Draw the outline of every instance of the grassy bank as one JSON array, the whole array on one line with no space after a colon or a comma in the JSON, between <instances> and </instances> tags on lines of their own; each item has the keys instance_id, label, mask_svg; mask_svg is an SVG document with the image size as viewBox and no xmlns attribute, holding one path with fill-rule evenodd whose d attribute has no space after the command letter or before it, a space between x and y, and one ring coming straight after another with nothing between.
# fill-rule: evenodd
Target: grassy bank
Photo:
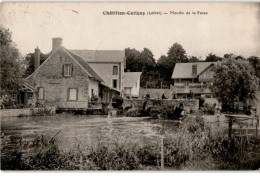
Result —
<instances>
[{"instance_id":1,"label":"grassy bank","mask_svg":"<svg viewBox=\"0 0 260 176\"><path fill-rule=\"evenodd\" d=\"M213 134L210 128L206 126L201 117L194 118L186 118L180 128L174 133L166 129L165 131L158 130L158 136L151 136L144 145L137 143L133 143L130 139L131 135L126 136L118 135L111 137L108 136L109 134L101 132L100 136L96 139L99 142L94 146L83 146L79 144L67 151L63 150L59 148L59 141L57 136L35 136L32 141L27 141L21 138L15 143L5 136L1 135L1 169L6 170L148 170L150 169L157 170L161 169L161 136L164 137L163 143L164 165L165 169L206 170L218 170L222 169L227 170L250 170L259 169L260 165L260 145L256 143L253 138L248 139L235 137L229 140L224 133Z\"/></svg>"}]
</instances>

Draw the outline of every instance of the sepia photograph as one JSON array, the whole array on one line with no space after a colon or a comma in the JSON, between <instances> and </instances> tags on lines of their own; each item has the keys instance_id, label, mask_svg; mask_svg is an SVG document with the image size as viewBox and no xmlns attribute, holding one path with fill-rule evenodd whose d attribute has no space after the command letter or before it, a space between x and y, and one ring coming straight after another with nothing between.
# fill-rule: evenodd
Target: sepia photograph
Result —
<instances>
[{"instance_id":1,"label":"sepia photograph","mask_svg":"<svg viewBox=\"0 0 260 176\"><path fill-rule=\"evenodd\" d=\"M1 172L18 171L166 171L241 171L260 172L260 2L0 2L0 90Z\"/></svg>"}]
</instances>

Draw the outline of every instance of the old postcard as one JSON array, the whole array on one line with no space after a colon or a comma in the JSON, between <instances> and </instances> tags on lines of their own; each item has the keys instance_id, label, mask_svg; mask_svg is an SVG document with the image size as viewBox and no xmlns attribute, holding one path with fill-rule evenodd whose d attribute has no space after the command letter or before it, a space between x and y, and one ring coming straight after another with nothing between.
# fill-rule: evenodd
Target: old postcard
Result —
<instances>
[{"instance_id":1,"label":"old postcard","mask_svg":"<svg viewBox=\"0 0 260 176\"><path fill-rule=\"evenodd\" d=\"M252 3L224 2L220 3L148 2L2 2L0 6L0 104L1 136L1 170L110 170L174 171L201 170L260 170L260 133L259 129L260 99L260 3Z\"/></svg>"}]
</instances>

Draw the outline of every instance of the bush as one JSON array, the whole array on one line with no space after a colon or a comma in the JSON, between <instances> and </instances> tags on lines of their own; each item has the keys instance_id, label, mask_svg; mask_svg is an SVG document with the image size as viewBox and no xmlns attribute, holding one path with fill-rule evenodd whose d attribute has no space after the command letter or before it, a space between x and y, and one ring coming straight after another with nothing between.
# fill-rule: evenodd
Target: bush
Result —
<instances>
[{"instance_id":1,"label":"bush","mask_svg":"<svg viewBox=\"0 0 260 176\"><path fill-rule=\"evenodd\" d=\"M179 108L178 107L176 108L172 105L159 105L161 106L156 106L152 107L150 111L150 115L155 118L158 117L165 119L178 119L180 118L180 114L179 114L175 111Z\"/></svg>"},{"instance_id":2,"label":"bush","mask_svg":"<svg viewBox=\"0 0 260 176\"><path fill-rule=\"evenodd\" d=\"M158 117L161 112L161 108L159 106L155 106L151 108L150 113L151 117L154 118L158 118Z\"/></svg>"},{"instance_id":3,"label":"bush","mask_svg":"<svg viewBox=\"0 0 260 176\"><path fill-rule=\"evenodd\" d=\"M120 95L118 95L112 98L112 104L113 108L117 108L122 109L123 99Z\"/></svg>"},{"instance_id":4,"label":"bush","mask_svg":"<svg viewBox=\"0 0 260 176\"><path fill-rule=\"evenodd\" d=\"M166 105L168 106L162 106L162 112L161 117L167 119L175 119L174 115L175 117L175 107L171 105Z\"/></svg>"},{"instance_id":5,"label":"bush","mask_svg":"<svg viewBox=\"0 0 260 176\"><path fill-rule=\"evenodd\" d=\"M142 114L142 110L137 108L130 108L132 109L128 109L125 113L124 112L125 116L130 117L136 117L144 115Z\"/></svg>"},{"instance_id":6,"label":"bush","mask_svg":"<svg viewBox=\"0 0 260 176\"><path fill-rule=\"evenodd\" d=\"M98 96L94 95L93 95L91 98L91 103L94 105L98 104L98 99L99 101Z\"/></svg>"},{"instance_id":7,"label":"bush","mask_svg":"<svg viewBox=\"0 0 260 176\"><path fill-rule=\"evenodd\" d=\"M107 114L108 112L108 107L109 103L107 102L101 102L102 106L102 109L103 113Z\"/></svg>"},{"instance_id":8,"label":"bush","mask_svg":"<svg viewBox=\"0 0 260 176\"><path fill-rule=\"evenodd\" d=\"M215 114L216 104L204 103L203 107L201 107L201 111L207 114L214 115Z\"/></svg>"},{"instance_id":9,"label":"bush","mask_svg":"<svg viewBox=\"0 0 260 176\"><path fill-rule=\"evenodd\" d=\"M54 115L56 114L56 110L55 106L46 104L41 105L43 104L38 104L37 107L38 108L37 111L33 111L33 116L49 116Z\"/></svg>"},{"instance_id":10,"label":"bush","mask_svg":"<svg viewBox=\"0 0 260 176\"><path fill-rule=\"evenodd\" d=\"M59 141L56 138L45 135L34 136L33 141L24 141L22 138L17 140L21 142L16 143L16 145L12 144L10 140L3 135L1 137L1 169L4 170L78 170L82 169L87 170L94 169L93 164L87 160L87 158L83 156L81 149L77 146L74 150L66 151L62 151L58 146Z\"/></svg>"}]
</instances>

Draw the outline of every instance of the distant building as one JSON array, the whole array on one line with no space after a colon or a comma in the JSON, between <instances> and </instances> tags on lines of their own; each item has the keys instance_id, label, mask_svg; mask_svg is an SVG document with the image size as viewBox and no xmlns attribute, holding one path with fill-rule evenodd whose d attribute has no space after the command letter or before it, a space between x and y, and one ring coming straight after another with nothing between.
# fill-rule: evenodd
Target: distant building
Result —
<instances>
[{"instance_id":1,"label":"distant building","mask_svg":"<svg viewBox=\"0 0 260 176\"><path fill-rule=\"evenodd\" d=\"M76 53L63 47L61 38L53 38L52 54L40 65L40 50L35 48L35 66L36 70L29 76L25 79L27 83L37 90L37 103L50 103L61 109L87 109L92 96L95 95L104 101L111 102L112 97L121 93L123 68L123 64L121 60L124 62L124 51L89 51L88 54L89 57L83 56ZM92 59L98 61L103 60L103 62L89 63L87 59ZM110 61L115 57L121 62L105 62Z\"/></svg>"},{"instance_id":2,"label":"distant building","mask_svg":"<svg viewBox=\"0 0 260 176\"><path fill-rule=\"evenodd\" d=\"M139 97L140 85L140 77L142 73L143 72L125 72L124 74L123 83L124 91L126 95L126 96L131 97L135 97L135 98Z\"/></svg>"},{"instance_id":3,"label":"distant building","mask_svg":"<svg viewBox=\"0 0 260 176\"><path fill-rule=\"evenodd\" d=\"M213 76L214 76L213 67L217 62L197 62L193 63L176 63L172 76L174 86L172 88L177 99L178 98L186 98L191 92L194 96L198 96L203 95L207 98L212 98L212 93L210 89L210 86L212 86Z\"/></svg>"}]
</instances>

